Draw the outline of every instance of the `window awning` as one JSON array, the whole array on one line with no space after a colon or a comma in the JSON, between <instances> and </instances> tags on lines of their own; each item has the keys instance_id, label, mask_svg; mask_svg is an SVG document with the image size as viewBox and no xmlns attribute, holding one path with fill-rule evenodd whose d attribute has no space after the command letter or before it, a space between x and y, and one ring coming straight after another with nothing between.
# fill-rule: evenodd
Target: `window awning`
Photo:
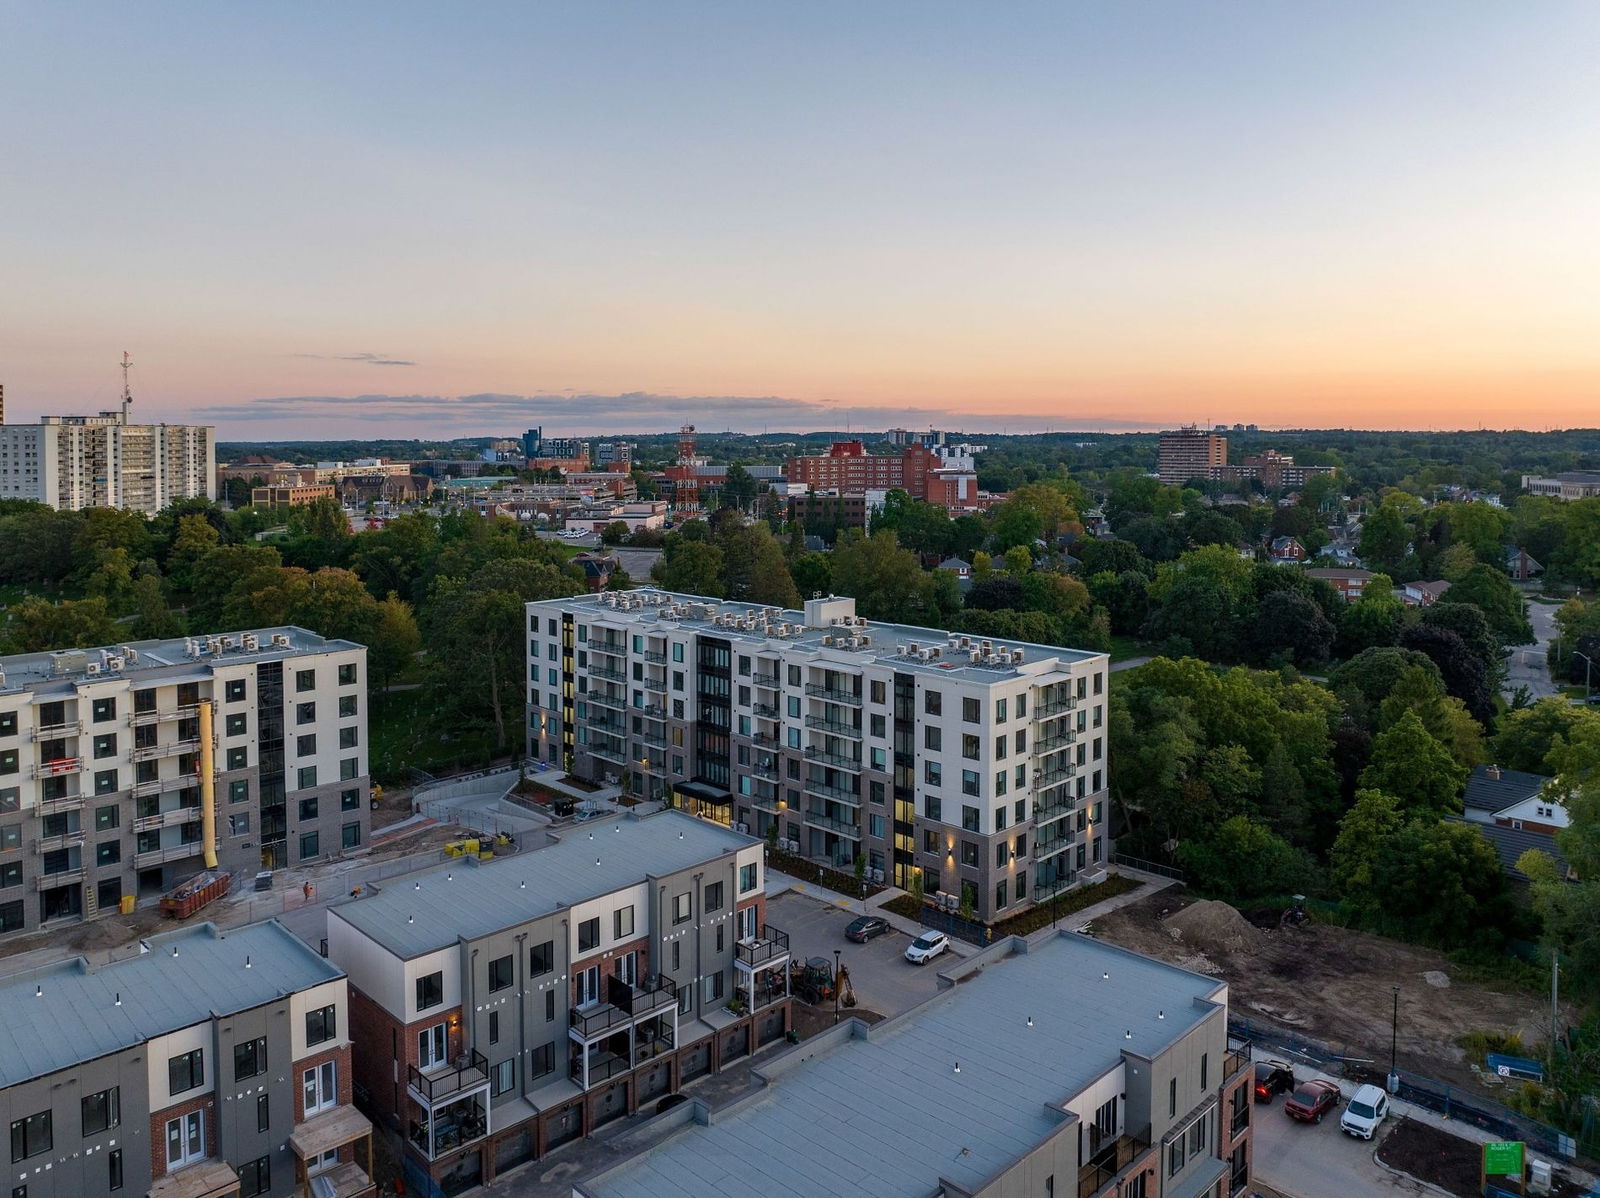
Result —
<instances>
[{"instance_id":1,"label":"window awning","mask_svg":"<svg viewBox=\"0 0 1600 1198\"><path fill-rule=\"evenodd\" d=\"M733 801L731 793L725 789L701 781L687 781L674 784L674 790L681 795L717 806L731 806Z\"/></svg>"},{"instance_id":2,"label":"window awning","mask_svg":"<svg viewBox=\"0 0 1600 1198\"><path fill-rule=\"evenodd\" d=\"M342 1105L315 1116L296 1127L289 1139L289 1145L294 1154L304 1161L319 1156L370 1135L372 1128L370 1120L352 1107Z\"/></svg>"},{"instance_id":3,"label":"window awning","mask_svg":"<svg viewBox=\"0 0 1600 1198\"><path fill-rule=\"evenodd\" d=\"M149 1191L149 1198L225 1198L239 1195L241 1184L238 1175L230 1165L222 1161L208 1160L186 1167L155 1180Z\"/></svg>"}]
</instances>

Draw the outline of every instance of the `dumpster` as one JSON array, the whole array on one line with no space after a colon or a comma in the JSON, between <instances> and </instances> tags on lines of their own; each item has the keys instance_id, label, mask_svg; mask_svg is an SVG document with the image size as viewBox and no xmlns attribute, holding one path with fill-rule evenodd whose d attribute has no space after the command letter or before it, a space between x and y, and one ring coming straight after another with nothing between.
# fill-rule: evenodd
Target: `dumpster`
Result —
<instances>
[{"instance_id":1,"label":"dumpster","mask_svg":"<svg viewBox=\"0 0 1600 1198\"><path fill-rule=\"evenodd\" d=\"M225 871L209 871L196 875L161 897L160 908L167 918L185 919L216 899L228 893L231 885L231 874Z\"/></svg>"}]
</instances>

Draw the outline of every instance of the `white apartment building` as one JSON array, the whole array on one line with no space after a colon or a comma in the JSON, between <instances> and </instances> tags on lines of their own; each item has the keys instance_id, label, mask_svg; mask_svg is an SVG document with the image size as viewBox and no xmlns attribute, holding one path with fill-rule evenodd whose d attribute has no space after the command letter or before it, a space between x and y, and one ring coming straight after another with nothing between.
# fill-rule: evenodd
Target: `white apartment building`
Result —
<instances>
[{"instance_id":1,"label":"white apartment building","mask_svg":"<svg viewBox=\"0 0 1600 1198\"><path fill-rule=\"evenodd\" d=\"M852 598L810 599L802 613L645 589L529 603L529 751L590 778L615 777L637 796L663 799L755 836L775 835L782 848L844 867L863 855L872 879L910 888L919 874L925 893L990 922L1100 874L1112 855L1107 796L1106 655L859 619Z\"/></svg>"},{"instance_id":2,"label":"white apartment building","mask_svg":"<svg viewBox=\"0 0 1600 1198\"><path fill-rule=\"evenodd\" d=\"M357 849L366 843L370 826L364 647L286 626L245 632L0 658L0 935L115 913L124 898L159 894L206 867L232 870L236 879Z\"/></svg>"},{"instance_id":3,"label":"white apartment building","mask_svg":"<svg viewBox=\"0 0 1600 1198\"><path fill-rule=\"evenodd\" d=\"M49 416L32 425L0 425L0 497L34 500L62 510L108 507L126 508L152 515L177 499L192 497L215 498L215 429L210 426L128 423L123 412L104 412L96 416Z\"/></svg>"}]
</instances>

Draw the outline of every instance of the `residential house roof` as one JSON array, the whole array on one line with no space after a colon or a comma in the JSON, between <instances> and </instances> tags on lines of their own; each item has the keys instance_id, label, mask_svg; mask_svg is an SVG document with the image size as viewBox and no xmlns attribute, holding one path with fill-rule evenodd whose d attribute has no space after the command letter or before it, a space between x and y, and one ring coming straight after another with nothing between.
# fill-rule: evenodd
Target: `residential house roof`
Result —
<instances>
[{"instance_id":1,"label":"residential house roof","mask_svg":"<svg viewBox=\"0 0 1600 1198\"><path fill-rule=\"evenodd\" d=\"M1495 765L1478 765L1472 771L1465 786L1464 805L1467 809L1491 813L1497 812L1539 794L1551 778L1529 772L1504 769Z\"/></svg>"}]
</instances>

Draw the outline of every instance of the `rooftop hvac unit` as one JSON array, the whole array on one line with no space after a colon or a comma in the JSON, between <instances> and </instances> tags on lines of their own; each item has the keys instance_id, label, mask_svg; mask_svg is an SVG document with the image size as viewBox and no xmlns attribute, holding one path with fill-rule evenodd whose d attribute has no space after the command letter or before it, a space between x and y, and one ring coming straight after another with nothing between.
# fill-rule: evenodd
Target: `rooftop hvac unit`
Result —
<instances>
[{"instance_id":1,"label":"rooftop hvac unit","mask_svg":"<svg viewBox=\"0 0 1600 1198\"><path fill-rule=\"evenodd\" d=\"M121 672L125 667L125 661L123 657L119 656L110 656L107 660L106 665L107 669L113 672Z\"/></svg>"},{"instance_id":2,"label":"rooftop hvac unit","mask_svg":"<svg viewBox=\"0 0 1600 1198\"><path fill-rule=\"evenodd\" d=\"M872 880L876 883L883 883L885 878L884 870L879 869L871 870L872 874Z\"/></svg>"},{"instance_id":3,"label":"rooftop hvac unit","mask_svg":"<svg viewBox=\"0 0 1600 1198\"><path fill-rule=\"evenodd\" d=\"M734 825L734 830L742 834L747 834L748 828L744 822L736 822Z\"/></svg>"},{"instance_id":4,"label":"rooftop hvac unit","mask_svg":"<svg viewBox=\"0 0 1600 1198\"><path fill-rule=\"evenodd\" d=\"M971 638L968 636L962 636L960 639L961 648L971 648L972 644Z\"/></svg>"},{"instance_id":5,"label":"rooftop hvac unit","mask_svg":"<svg viewBox=\"0 0 1600 1198\"><path fill-rule=\"evenodd\" d=\"M1025 651L1021 649L1013 649L1011 655L1011 659L1013 663L1023 663L1025 656Z\"/></svg>"},{"instance_id":6,"label":"rooftop hvac unit","mask_svg":"<svg viewBox=\"0 0 1600 1198\"><path fill-rule=\"evenodd\" d=\"M136 664L139 659L138 651L131 647L124 646L122 650L122 654L126 659L129 664Z\"/></svg>"},{"instance_id":7,"label":"rooftop hvac unit","mask_svg":"<svg viewBox=\"0 0 1600 1198\"><path fill-rule=\"evenodd\" d=\"M235 645L235 638L231 635L225 635L220 638L223 649L232 649Z\"/></svg>"},{"instance_id":8,"label":"rooftop hvac unit","mask_svg":"<svg viewBox=\"0 0 1600 1198\"><path fill-rule=\"evenodd\" d=\"M910 642L907 647L907 652L912 655L915 655L919 653L919 645L915 642Z\"/></svg>"},{"instance_id":9,"label":"rooftop hvac unit","mask_svg":"<svg viewBox=\"0 0 1600 1198\"><path fill-rule=\"evenodd\" d=\"M825 646L831 646L834 642L833 635L825 634L822 639L822 644Z\"/></svg>"},{"instance_id":10,"label":"rooftop hvac unit","mask_svg":"<svg viewBox=\"0 0 1600 1198\"><path fill-rule=\"evenodd\" d=\"M0 669L0 688L3 688L5 685L5 675L3 669Z\"/></svg>"},{"instance_id":11,"label":"rooftop hvac unit","mask_svg":"<svg viewBox=\"0 0 1600 1198\"><path fill-rule=\"evenodd\" d=\"M972 664L976 664L980 663L982 659L982 655L981 650L975 649L969 650L969 658Z\"/></svg>"},{"instance_id":12,"label":"rooftop hvac unit","mask_svg":"<svg viewBox=\"0 0 1600 1198\"><path fill-rule=\"evenodd\" d=\"M102 672L102 668L99 662L87 662L84 668L87 676L97 676Z\"/></svg>"},{"instance_id":13,"label":"rooftop hvac unit","mask_svg":"<svg viewBox=\"0 0 1600 1198\"><path fill-rule=\"evenodd\" d=\"M247 652L255 652L259 650L260 646L259 636L253 634L245 634L242 638L243 649Z\"/></svg>"},{"instance_id":14,"label":"rooftop hvac unit","mask_svg":"<svg viewBox=\"0 0 1600 1198\"><path fill-rule=\"evenodd\" d=\"M279 633L273 635L271 642L273 646L286 648L290 646L290 638L287 634Z\"/></svg>"},{"instance_id":15,"label":"rooftop hvac unit","mask_svg":"<svg viewBox=\"0 0 1600 1198\"><path fill-rule=\"evenodd\" d=\"M867 635L864 635L859 638L860 643L862 647L869 647L871 644L871 637Z\"/></svg>"},{"instance_id":16,"label":"rooftop hvac unit","mask_svg":"<svg viewBox=\"0 0 1600 1198\"><path fill-rule=\"evenodd\" d=\"M934 658L938 658L942 657L942 647L938 646L932 646L929 651L930 655Z\"/></svg>"}]
</instances>

